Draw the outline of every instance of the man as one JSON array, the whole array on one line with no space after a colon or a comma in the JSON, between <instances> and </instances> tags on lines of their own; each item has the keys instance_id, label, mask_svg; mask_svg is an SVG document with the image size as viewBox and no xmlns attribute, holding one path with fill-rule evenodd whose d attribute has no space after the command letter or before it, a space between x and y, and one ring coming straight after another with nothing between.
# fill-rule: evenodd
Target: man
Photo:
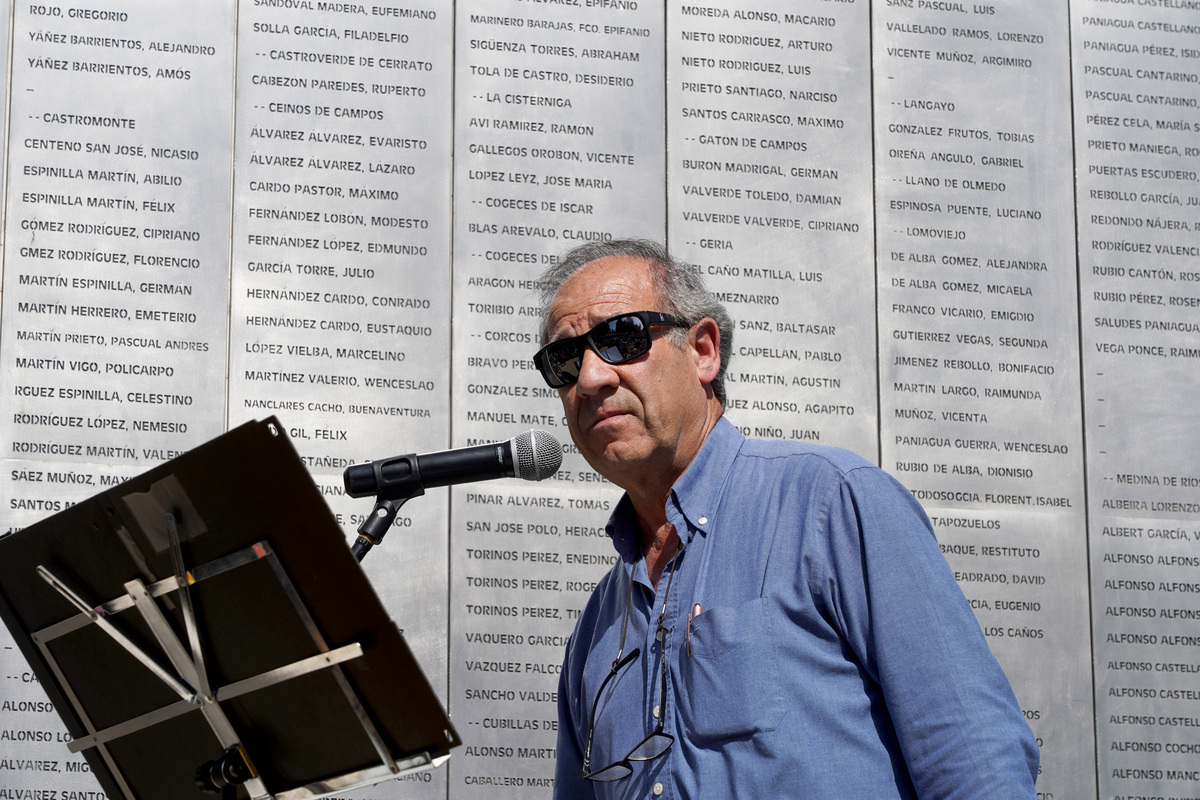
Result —
<instances>
[{"instance_id":1,"label":"man","mask_svg":"<svg viewBox=\"0 0 1200 800\"><path fill-rule=\"evenodd\" d=\"M560 682L556 797L647 798L950 798L1033 799L1039 754L1024 717L942 555L922 509L894 479L848 451L804 444L747 440L722 415L733 324L695 272L648 241L615 241L578 247L543 275L543 345L535 359L546 381L558 389L573 439L592 468L626 491L607 526L620 558L593 593L568 644Z\"/></svg>"}]
</instances>

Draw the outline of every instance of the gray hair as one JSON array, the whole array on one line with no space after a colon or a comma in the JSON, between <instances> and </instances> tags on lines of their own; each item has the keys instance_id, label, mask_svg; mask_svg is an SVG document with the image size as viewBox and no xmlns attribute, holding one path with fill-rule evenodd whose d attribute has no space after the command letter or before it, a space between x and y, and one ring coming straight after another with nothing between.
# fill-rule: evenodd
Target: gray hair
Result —
<instances>
[{"instance_id":1,"label":"gray hair","mask_svg":"<svg viewBox=\"0 0 1200 800\"><path fill-rule=\"evenodd\" d=\"M549 310L559 291L569 278L584 267L601 259L617 256L640 258L649 263L651 279L657 293L660 307L655 309L681 318L691 327L707 316L716 322L720 335L720 368L711 385L718 401L724 406L726 402L724 380L727 367L732 356L733 322L722 303L706 287L699 268L671 257L664 246L650 240L638 239L620 239L585 244L568 251L542 274L537 284L540 296L540 337L542 346L549 341ZM686 343L686 331L680 328L671 328L667 338L676 346L682 348Z\"/></svg>"}]
</instances>

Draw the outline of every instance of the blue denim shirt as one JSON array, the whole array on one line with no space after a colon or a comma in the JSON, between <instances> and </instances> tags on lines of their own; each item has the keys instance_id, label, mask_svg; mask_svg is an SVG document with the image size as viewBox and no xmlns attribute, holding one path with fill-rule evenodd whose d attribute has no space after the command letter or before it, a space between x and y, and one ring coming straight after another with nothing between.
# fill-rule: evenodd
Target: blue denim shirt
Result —
<instances>
[{"instance_id":1,"label":"blue denim shirt","mask_svg":"<svg viewBox=\"0 0 1200 800\"><path fill-rule=\"evenodd\" d=\"M936 542L930 524L917 502L890 476L849 451L797 443L748 440L722 418L671 493L665 510L684 546L654 590L641 558L639 529L627 496L615 508L607 529L621 558L596 587L568 644L560 680L556 798L845 798L852 800L957 798L1032 799L1040 753L1016 700ZM661 650L654 629L664 601L668 676L664 731L676 739L666 754L649 762L633 762L633 775L609 784L582 780L582 757L594 696L617 656L630 582L634 588L625 653L639 646L642 653L606 685L596 716L591 769L619 760L654 728L653 711L659 700ZM695 603L703 610L689 619Z\"/></svg>"}]
</instances>

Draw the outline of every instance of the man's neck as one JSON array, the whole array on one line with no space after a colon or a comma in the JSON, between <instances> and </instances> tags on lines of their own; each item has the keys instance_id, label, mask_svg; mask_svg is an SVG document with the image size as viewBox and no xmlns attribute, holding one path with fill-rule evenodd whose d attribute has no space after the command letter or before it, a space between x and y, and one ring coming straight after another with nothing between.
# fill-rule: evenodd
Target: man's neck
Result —
<instances>
[{"instance_id":1,"label":"man's neck","mask_svg":"<svg viewBox=\"0 0 1200 800\"><path fill-rule=\"evenodd\" d=\"M657 480L645 480L635 485L623 485L630 498L638 521L642 542L642 549L649 579L655 587L666 565L681 546L681 540L674 526L666 518L665 508L674 485L697 455L724 410L714 399L710 399L707 415L703 422L701 433L690 448L686 461L676 465L668 472L662 473Z\"/></svg>"},{"instance_id":2,"label":"man's neck","mask_svg":"<svg viewBox=\"0 0 1200 800\"><path fill-rule=\"evenodd\" d=\"M657 589L658 582L666 566L679 550L681 546L681 541L673 525L664 519L662 523L648 536L643 528L643 557L650 582Z\"/></svg>"}]
</instances>

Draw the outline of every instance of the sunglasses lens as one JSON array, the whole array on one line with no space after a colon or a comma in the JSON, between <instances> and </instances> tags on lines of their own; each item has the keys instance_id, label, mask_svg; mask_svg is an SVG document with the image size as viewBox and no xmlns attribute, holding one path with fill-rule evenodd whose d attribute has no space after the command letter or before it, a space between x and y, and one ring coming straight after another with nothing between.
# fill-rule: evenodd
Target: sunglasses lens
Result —
<instances>
[{"instance_id":1,"label":"sunglasses lens","mask_svg":"<svg viewBox=\"0 0 1200 800\"><path fill-rule=\"evenodd\" d=\"M554 387L567 385L577 380L582 361L583 343L576 339L568 339L553 344L546 349L543 356L544 367L543 373Z\"/></svg>"},{"instance_id":2,"label":"sunglasses lens","mask_svg":"<svg viewBox=\"0 0 1200 800\"><path fill-rule=\"evenodd\" d=\"M649 350L651 342L648 330L640 317L632 315L626 315L608 321L599 329L592 332L591 340L601 358L611 364L620 364L639 357Z\"/></svg>"},{"instance_id":3,"label":"sunglasses lens","mask_svg":"<svg viewBox=\"0 0 1200 800\"><path fill-rule=\"evenodd\" d=\"M618 780L627 777L632 773L632 769L627 762L620 762L584 776L586 778L593 781L606 782Z\"/></svg>"},{"instance_id":4,"label":"sunglasses lens","mask_svg":"<svg viewBox=\"0 0 1200 800\"><path fill-rule=\"evenodd\" d=\"M660 756L673 744L674 737L661 733L653 733L635 747L626 758L633 761L642 761L651 760Z\"/></svg>"}]
</instances>

